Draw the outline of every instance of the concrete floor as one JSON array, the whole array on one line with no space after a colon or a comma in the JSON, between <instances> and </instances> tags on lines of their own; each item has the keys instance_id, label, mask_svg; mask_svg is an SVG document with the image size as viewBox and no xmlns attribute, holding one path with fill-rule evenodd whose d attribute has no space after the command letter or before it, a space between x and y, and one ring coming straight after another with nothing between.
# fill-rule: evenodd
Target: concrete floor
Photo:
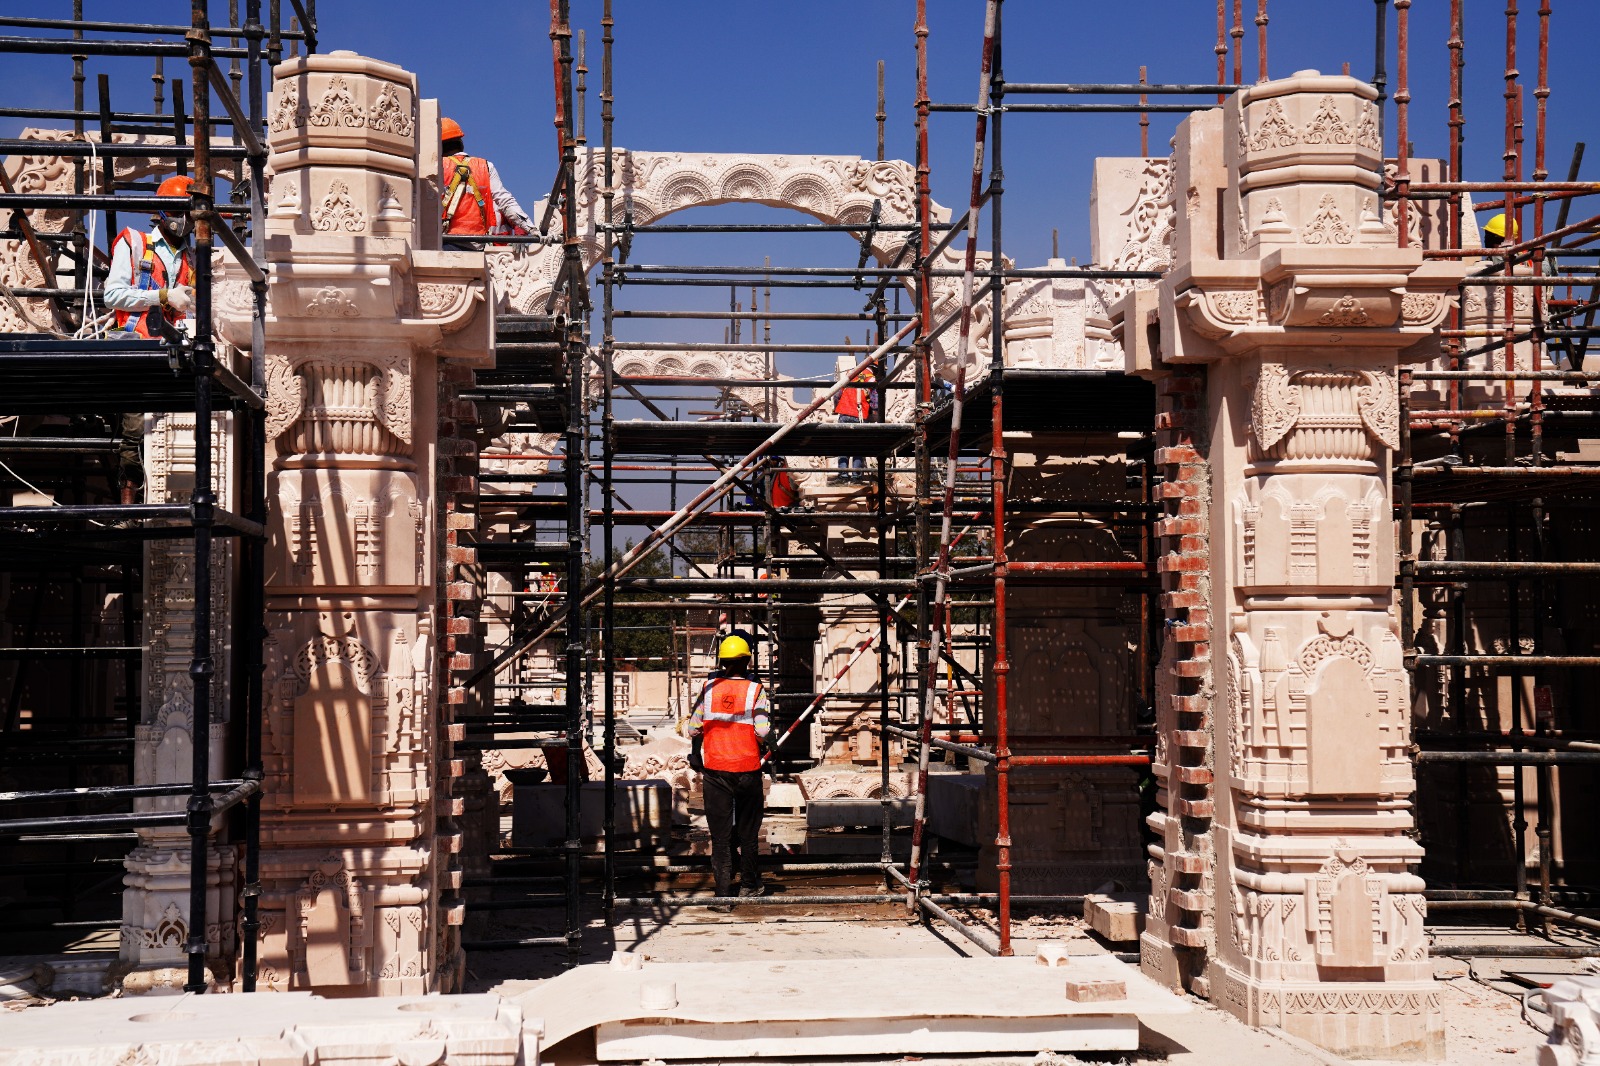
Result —
<instances>
[{"instance_id":1,"label":"concrete floor","mask_svg":"<svg viewBox=\"0 0 1600 1066\"><path fill-rule=\"evenodd\" d=\"M594 921L586 930L586 957L599 961L615 949L637 951L654 960L672 962L817 958L916 958L974 954L978 950L950 931L905 920L891 907L872 907L869 913L848 913L845 908L782 910L775 908L723 915L687 909L674 915L640 908L621 912L615 929ZM1447 1061L1453 1066L1529 1063L1545 1037L1522 1019L1514 985L1494 982L1502 969L1571 972L1578 964L1545 960L1481 960L1472 966L1452 958L1439 958L1436 964L1447 1028ZM1054 1056L1054 1062L1166 1063L1178 1066L1324 1066L1345 1061L1284 1034L1251 1029L1225 1013L1196 1000L1196 1010L1183 1016L1145 1020L1138 1055ZM511 997L531 986L529 965L543 968L528 951L476 954L470 963L468 991L494 991ZM1063 939L1074 954L1108 950L1075 919L1027 919L1017 924L1017 953L1031 953L1037 939ZM559 1066L592 1066L592 1048L575 1039L555 1049L549 1060ZM1044 1059L996 1057L940 1059L949 1066L968 1063L996 1066L1025 1062L1038 1066ZM516 930L529 931L520 921Z\"/></svg>"}]
</instances>

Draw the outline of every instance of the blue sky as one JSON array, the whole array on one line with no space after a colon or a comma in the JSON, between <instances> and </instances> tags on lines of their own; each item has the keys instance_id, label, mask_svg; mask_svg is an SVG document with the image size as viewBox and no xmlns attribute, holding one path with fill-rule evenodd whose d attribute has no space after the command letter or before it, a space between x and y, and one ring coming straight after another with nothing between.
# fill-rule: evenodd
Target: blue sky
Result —
<instances>
[{"instance_id":1,"label":"blue sky","mask_svg":"<svg viewBox=\"0 0 1600 1066\"><path fill-rule=\"evenodd\" d=\"M913 155L914 0L741 0L616 0L616 143L650 150L871 154L875 147L875 63L887 61L888 155L908 159ZM470 147L492 158L527 206L549 187L553 171L552 86L547 6L539 2L479 3L452 17L452 6L433 0L323 0L320 13L322 49L346 48L402 64L418 73L424 91L468 129ZM1004 69L1011 81L1133 81L1144 63L1153 80L1210 82L1215 78L1215 8L1211 0L1142 1L1006 0ZM1138 154L1136 115L1016 115L1006 122L1007 249L1027 264L1048 256L1051 228L1060 228L1063 253L1087 258L1088 175L1095 155ZM1306 67L1335 73L1346 60L1360 77L1373 71L1372 0L1273 0L1269 30L1270 73L1278 77ZM1585 98L1588 50L1600 36L1600 2L1555 0L1551 51L1550 170L1561 178L1574 140L1600 134ZM1467 144L1472 178L1500 176L1505 0L1467 0L1468 39ZM1447 9L1443 0L1423 0L1412 12L1413 141L1419 154L1443 154L1445 143ZM983 0L929 0L931 95L940 102L975 98ZM72 98L68 58L7 56L0 66L0 98L25 106L66 107ZM971 148L971 116L938 115L932 126L934 196L947 205L962 201ZM149 106L149 60L94 60L88 73L111 72L116 106ZM589 31L590 131L599 137L600 0L573 0L574 27ZM159 0L136 5L85 0L86 17L180 22L188 4ZM1536 0L1523 0L1520 65L1527 88L1530 171ZM4 6L10 14L66 17L70 0L14 0ZM1162 155L1179 116L1152 116L1151 151ZM1246 3L1245 80L1255 80L1253 3ZM745 262L758 251L789 260L791 249L766 239L737 249ZM227 3L212 0L214 22L225 20ZM23 123L0 118L7 136ZM169 61L168 75L188 73ZM1590 158L1600 168L1600 142Z\"/></svg>"}]
</instances>

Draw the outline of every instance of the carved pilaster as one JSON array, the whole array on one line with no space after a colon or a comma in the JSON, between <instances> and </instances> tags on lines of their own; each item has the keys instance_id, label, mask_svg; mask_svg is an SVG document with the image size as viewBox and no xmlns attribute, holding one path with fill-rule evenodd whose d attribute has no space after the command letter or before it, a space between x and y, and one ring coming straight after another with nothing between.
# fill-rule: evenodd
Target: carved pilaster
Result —
<instances>
[{"instance_id":1,"label":"carved pilaster","mask_svg":"<svg viewBox=\"0 0 1600 1066\"><path fill-rule=\"evenodd\" d=\"M438 588L444 573L439 525L440 375L453 362L464 372L492 358L486 265L481 253L435 251L434 164L418 146L437 143L437 106L418 97L414 76L388 64L338 52L293 60L278 66L268 130L272 179L268 222L269 310L261 362L267 384L268 520L260 987L400 994L453 990L458 969L440 932L454 921L447 897L460 878L449 870L460 836L453 833L448 712L438 690ZM248 282L230 265L218 281L223 333L234 344L249 343Z\"/></svg>"},{"instance_id":2,"label":"carved pilaster","mask_svg":"<svg viewBox=\"0 0 1600 1066\"><path fill-rule=\"evenodd\" d=\"M1179 258L1160 290L1163 361L1207 366L1209 607L1216 635L1212 687L1204 694L1216 780L1213 891L1200 902L1214 918L1206 984L1213 999L1253 1024L1277 1025L1345 1056L1437 1057L1444 1038L1423 931L1422 880L1412 872L1421 850L1412 839L1409 696L1393 595L1395 567L1389 463L1398 442L1397 366L1431 357L1459 266L1424 259L1381 222L1376 193L1381 160L1371 88L1353 79L1306 73L1239 92L1224 112L1195 115L1179 130L1177 159ZM1155 960L1180 943L1154 920L1145 952ZM1163 848L1153 880L1170 881L1181 862ZM1190 738L1163 730L1164 748Z\"/></svg>"}]
</instances>

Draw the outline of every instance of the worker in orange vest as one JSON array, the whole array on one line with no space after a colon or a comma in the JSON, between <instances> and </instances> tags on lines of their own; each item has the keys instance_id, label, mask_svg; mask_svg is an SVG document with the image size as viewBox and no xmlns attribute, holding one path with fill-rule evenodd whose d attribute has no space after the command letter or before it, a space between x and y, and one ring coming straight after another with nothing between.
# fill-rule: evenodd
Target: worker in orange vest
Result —
<instances>
[{"instance_id":1,"label":"worker in orange vest","mask_svg":"<svg viewBox=\"0 0 1600 1066\"><path fill-rule=\"evenodd\" d=\"M873 387L874 379L873 369L869 366L860 373L853 384L841 390L836 396L833 409L840 423L861 423L870 421L876 410L877 394ZM863 482L867 480L865 459L861 456L840 455L838 460L839 472L834 480L838 482Z\"/></svg>"},{"instance_id":2,"label":"worker in orange vest","mask_svg":"<svg viewBox=\"0 0 1600 1066\"><path fill-rule=\"evenodd\" d=\"M751 651L749 641L741 635L728 635L718 647L719 669L709 678L696 703L689 722L689 734L698 741L705 810L712 843L712 867L717 897L731 896L735 855L738 861L740 880L739 897L756 897L764 893L759 870L759 840L764 808L764 790L761 769L761 744L772 732L764 687L750 675Z\"/></svg>"},{"instance_id":3,"label":"worker in orange vest","mask_svg":"<svg viewBox=\"0 0 1600 1066\"><path fill-rule=\"evenodd\" d=\"M103 304L113 311L117 331L124 336L146 339L173 338L178 325L185 321L194 304L193 267L190 240L193 224L187 209L175 209L153 214L150 232L125 227L113 241L110 251L110 265L102 296ZM118 480L124 502L135 502L133 496L144 481L142 463L143 413L127 413L121 416ZM193 178L176 174L159 183L157 195L165 197L189 197Z\"/></svg>"},{"instance_id":4,"label":"worker in orange vest","mask_svg":"<svg viewBox=\"0 0 1600 1066\"><path fill-rule=\"evenodd\" d=\"M189 240L193 224L186 209L156 213L152 218L153 228L147 233L126 227L112 242L109 271L102 295L104 304L115 312L115 322L119 331L140 337L156 339L172 331L162 328L160 319L172 327L185 318L193 306L193 267ZM189 196L194 179L181 175L167 178L157 188L157 196Z\"/></svg>"},{"instance_id":5,"label":"worker in orange vest","mask_svg":"<svg viewBox=\"0 0 1600 1066\"><path fill-rule=\"evenodd\" d=\"M444 118L441 122L442 209L441 220L445 234L480 235L512 233L522 235L534 232L537 228L502 182L494 165L484 158L468 155L464 147L464 132L454 119ZM482 248L472 244L469 248Z\"/></svg>"},{"instance_id":6,"label":"worker in orange vest","mask_svg":"<svg viewBox=\"0 0 1600 1066\"><path fill-rule=\"evenodd\" d=\"M794 480L785 460L777 457L774 461L773 471L769 484L769 501L772 507L781 511L786 511L798 505L799 496Z\"/></svg>"}]
</instances>

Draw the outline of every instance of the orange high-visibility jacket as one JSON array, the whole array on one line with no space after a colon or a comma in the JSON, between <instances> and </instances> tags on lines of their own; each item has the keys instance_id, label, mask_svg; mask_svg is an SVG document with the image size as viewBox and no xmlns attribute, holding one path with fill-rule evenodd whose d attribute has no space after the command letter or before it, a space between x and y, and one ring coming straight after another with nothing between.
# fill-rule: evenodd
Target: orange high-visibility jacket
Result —
<instances>
[{"instance_id":1,"label":"orange high-visibility jacket","mask_svg":"<svg viewBox=\"0 0 1600 1066\"><path fill-rule=\"evenodd\" d=\"M787 469L780 468L772 480L771 495L771 505L779 508L795 506L798 496L792 476Z\"/></svg>"},{"instance_id":2,"label":"orange high-visibility jacket","mask_svg":"<svg viewBox=\"0 0 1600 1066\"><path fill-rule=\"evenodd\" d=\"M126 242L129 246L134 266L133 286L141 290L154 291L169 287L165 264L150 245L149 235L139 230L124 228L112 246L115 258L115 242ZM167 321L174 324L186 316L174 308L157 305L142 312L116 311L114 320L118 329L148 339L159 339L160 333L152 328L150 316L154 314L164 315ZM173 284L184 286L193 285L193 272L190 255L186 251L180 254L178 278Z\"/></svg>"},{"instance_id":3,"label":"orange high-visibility jacket","mask_svg":"<svg viewBox=\"0 0 1600 1066\"><path fill-rule=\"evenodd\" d=\"M761 727L766 727L766 707L760 683L746 678L726 677L712 679L702 694L694 716L700 720L703 733L702 756L706 768L726 772L747 772L760 770L761 758L759 743Z\"/></svg>"},{"instance_id":4,"label":"orange high-visibility jacket","mask_svg":"<svg viewBox=\"0 0 1600 1066\"><path fill-rule=\"evenodd\" d=\"M871 372L867 371L856 379L856 383L840 391L835 400L834 413L842 415L853 416L867 422L872 412L874 397L869 389L874 380Z\"/></svg>"},{"instance_id":5,"label":"orange high-visibility jacket","mask_svg":"<svg viewBox=\"0 0 1600 1066\"><path fill-rule=\"evenodd\" d=\"M442 181L444 192L442 199L442 210L447 211L456 186L461 184L465 187L454 212L443 218L444 229L449 234L484 235L492 232L498 222L488 162L485 158L471 156L463 153L445 158L442 162Z\"/></svg>"}]
</instances>

